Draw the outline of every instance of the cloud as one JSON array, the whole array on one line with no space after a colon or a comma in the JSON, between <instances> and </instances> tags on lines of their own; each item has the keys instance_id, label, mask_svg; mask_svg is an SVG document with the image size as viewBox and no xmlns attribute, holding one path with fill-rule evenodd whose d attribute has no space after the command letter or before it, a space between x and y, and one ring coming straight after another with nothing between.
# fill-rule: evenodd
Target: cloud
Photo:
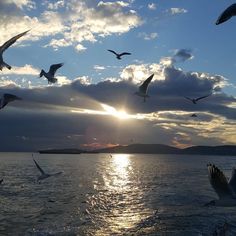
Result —
<instances>
[{"instance_id":1,"label":"cloud","mask_svg":"<svg viewBox=\"0 0 236 236\"><path fill-rule=\"evenodd\" d=\"M101 71L107 69L103 66L99 65L94 65L94 67L93 67L95 71Z\"/></svg>"},{"instance_id":2,"label":"cloud","mask_svg":"<svg viewBox=\"0 0 236 236\"><path fill-rule=\"evenodd\" d=\"M81 51L86 51L84 50L88 49L81 44L78 44L76 47L76 51L80 52Z\"/></svg>"},{"instance_id":3,"label":"cloud","mask_svg":"<svg viewBox=\"0 0 236 236\"><path fill-rule=\"evenodd\" d=\"M175 54L174 54L173 58L175 61L175 62L179 61L184 62L184 61L193 59L194 57L192 53L192 50L190 49L179 49L181 50L176 50Z\"/></svg>"},{"instance_id":4,"label":"cloud","mask_svg":"<svg viewBox=\"0 0 236 236\"><path fill-rule=\"evenodd\" d=\"M122 34L127 32L133 28L139 26L142 22L136 12L128 9L129 3L121 1L107 2L101 1L97 3L94 1L75 1L71 0L67 1L58 1L54 3L46 2L48 9L41 12L36 16L32 17L22 7L27 6L31 6L32 1L23 0L19 1L4 1L0 3L0 22L3 27L0 30L0 41L4 42L13 36L28 29L33 29L20 41L31 40L37 40L51 36L56 36L44 46L51 46L55 49L58 49L59 47L74 46L76 50L85 48L81 43L85 41L96 42L98 38L102 38L109 35L116 34ZM59 8L60 8L60 11L54 11Z\"/></svg>"},{"instance_id":5,"label":"cloud","mask_svg":"<svg viewBox=\"0 0 236 236\"><path fill-rule=\"evenodd\" d=\"M229 96L222 91L227 82L224 76L195 71L189 72L176 67L173 58L178 56L183 62L191 57L192 53L184 50L177 50L170 59L163 58L157 63L134 65L128 65L122 69L118 78L107 78L97 83L92 83L91 78L87 76L79 77L73 80L60 76L58 86L19 87L10 79L0 78L0 94L9 93L22 97L22 101L14 101L1 110L0 123L5 124L3 128L4 138L0 138L4 150L12 148L26 150L30 147L35 149L69 147L87 147L112 144L126 144L130 142L149 143L154 141L158 143L166 143L181 147L199 144L212 144L235 143L236 123L236 100L233 96ZM142 81L154 72L154 77L149 87L148 93L150 97L145 104L140 97L134 95ZM183 96L196 97L212 93L211 96L201 101L195 106ZM189 116L194 113L199 116L195 119ZM168 60L172 63L166 64ZM24 139L18 137L28 137ZM11 139L11 145L8 144Z\"/></svg>"},{"instance_id":6,"label":"cloud","mask_svg":"<svg viewBox=\"0 0 236 236\"><path fill-rule=\"evenodd\" d=\"M189 12L185 9L183 8L171 8L166 11L172 15L181 14Z\"/></svg>"},{"instance_id":7,"label":"cloud","mask_svg":"<svg viewBox=\"0 0 236 236\"><path fill-rule=\"evenodd\" d=\"M151 3L149 4L148 5L148 9L152 10L156 10L156 4L155 3Z\"/></svg>"},{"instance_id":8,"label":"cloud","mask_svg":"<svg viewBox=\"0 0 236 236\"><path fill-rule=\"evenodd\" d=\"M152 40L157 38L158 36L159 35L155 32L148 34L144 32L141 32L137 35L140 37L144 39L145 40Z\"/></svg>"},{"instance_id":9,"label":"cloud","mask_svg":"<svg viewBox=\"0 0 236 236\"><path fill-rule=\"evenodd\" d=\"M39 69L33 67L32 65L27 64L22 67L18 67L14 66L11 70L8 70L6 69L2 71L2 75L33 75L31 76L35 75L39 75L40 72Z\"/></svg>"}]
</instances>

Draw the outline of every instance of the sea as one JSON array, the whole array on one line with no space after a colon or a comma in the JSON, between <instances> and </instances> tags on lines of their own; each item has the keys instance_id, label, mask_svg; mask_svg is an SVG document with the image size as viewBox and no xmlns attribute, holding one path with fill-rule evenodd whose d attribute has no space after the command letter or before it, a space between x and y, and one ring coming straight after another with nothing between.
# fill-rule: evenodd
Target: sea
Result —
<instances>
[{"instance_id":1,"label":"sea","mask_svg":"<svg viewBox=\"0 0 236 236\"><path fill-rule=\"evenodd\" d=\"M3 178L3 182L0 186L0 235L55 236L112 235L161 235L192 236L209 235L213 236L222 235L236 235L236 207L226 207L206 206L204 205L217 197L209 182L207 168L207 163L213 163L223 171L227 177L231 177L231 170L236 164L236 157L228 156L169 155L125 154L80 154L76 155L42 154L35 153L32 158L32 153L0 153L0 179ZM37 183L37 178L40 174L32 159L34 158L46 173L64 172L60 175L51 177Z\"/></svg>"}]
</instances>

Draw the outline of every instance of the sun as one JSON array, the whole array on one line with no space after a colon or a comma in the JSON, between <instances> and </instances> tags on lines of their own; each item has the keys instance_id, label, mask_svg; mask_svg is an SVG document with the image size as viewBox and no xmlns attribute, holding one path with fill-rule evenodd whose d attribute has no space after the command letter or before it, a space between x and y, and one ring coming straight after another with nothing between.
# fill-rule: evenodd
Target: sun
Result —
<instances>
[{"instance_id":1,"label":"sun","mask_svg":"<svg viewBox=\"0 0 236 236\"><path fill-rule=\"evenodd\" d=\"M130 115L124 110L116 110L116 108L110 106L105 104L101 104L101 105L107 114L115 117L119 119L126 119L130 118Z\"/></svg>"}]
</instances>

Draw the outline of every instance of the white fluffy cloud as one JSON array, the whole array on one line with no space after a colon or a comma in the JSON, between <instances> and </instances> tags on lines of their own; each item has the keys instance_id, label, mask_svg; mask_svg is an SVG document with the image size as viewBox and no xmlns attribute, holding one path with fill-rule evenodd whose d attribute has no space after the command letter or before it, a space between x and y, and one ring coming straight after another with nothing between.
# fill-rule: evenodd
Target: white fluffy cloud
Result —
<instances>
[{"instance_id":1,"label":"white fluffy cloud","mask_svg":"<svg viewBox=\"0 0 236 236\"><path fill-rule=\"evenodd\" d=\"M4 69L1 73L1 74L6 75L39 75L40 72L39 69L35 68L31 65L30 65L27 64L22 67L18 67L14 66L11 70Z\"/></svg>"},{"instance_id":2,"label":"white fluffy cloud","mask_svg":"<svg viewBox=\"0 0 236 236\"><path fill-rule=\"evenodd\" d=\"M46 1L47 10L42 11L39 15L34 17L27 15L27 11L24 11L23 7L32 8L35 2L28 0L6 0L0 2L0 22L2 26L0 30L0 42L4 42L14 35L29 29L31 30L22 40L38 40L44 37L51 36L57 36L45 46L51 46L56 49L60 47L64 47L72 45L79 51L86 49L81 43L85 41L96 42L98 37L104 37L113 34L122 34L141 24L141 20L135 11L128 8L129 4L128 2L119 1L105 2L101 1L97 3L96 1L76 1L72 0L64 1L60 0L53 3ZM56 11L59 7L61 11Z\"/></svg>"}]
</instances>

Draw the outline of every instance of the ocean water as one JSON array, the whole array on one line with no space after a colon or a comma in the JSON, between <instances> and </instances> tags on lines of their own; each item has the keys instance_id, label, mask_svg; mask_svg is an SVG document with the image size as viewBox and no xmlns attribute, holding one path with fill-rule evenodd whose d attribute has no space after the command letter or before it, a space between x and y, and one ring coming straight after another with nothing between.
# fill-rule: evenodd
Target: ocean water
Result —
<instances>
[{"instance_id":1,"label":"ocean water","mask_svg":"<svg viewBox=\"0 0 236 236\"><path fill-rule=\"evenodd\" d=\"M112 158L107 154L53 155L34 154L34 157L45 171L51 173L63 170L63 175L49 178L39 184L35 181L39 173L34 164L30 153L0 153L0 178L4 178L4 182L0 187L0 235L64 235L175 235L185 236L198 235L236 235L236 207L204 207L205 203L218 198L210 185L208 178L206 164L213 163L223 170L226 175L230 177L232 167L236 165L236 157L222 156L152 155L140 154L136 155L122 154L112 154Z\"/></svg>"}]
</instances>

